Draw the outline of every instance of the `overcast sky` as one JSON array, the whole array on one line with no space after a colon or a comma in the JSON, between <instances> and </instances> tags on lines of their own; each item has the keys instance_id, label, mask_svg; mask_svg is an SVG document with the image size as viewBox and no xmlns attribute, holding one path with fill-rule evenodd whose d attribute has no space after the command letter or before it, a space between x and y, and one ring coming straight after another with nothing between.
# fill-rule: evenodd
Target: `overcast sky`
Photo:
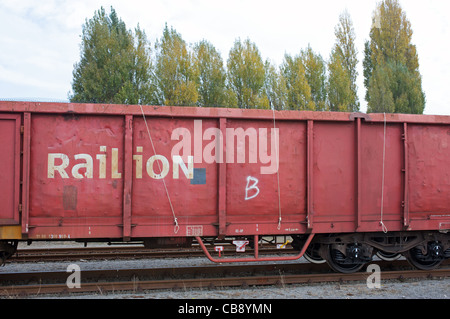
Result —
<instances>
[{"instance_id":1,"label":"overcast sky","mask_svg":"<svg viewBox=\"0 0 450 319\"><path fill-rule=\"evenodd\" d=\"M37 99L66 100L71 88L73 66L80 58L80 49L82 26L86 19L90 19L102 5L107 11L112 5L129 29L134 29L138 23L145 31L153 47L157 38L161 37L165 23L175 28L189 45L206 38L220 51L225 62L236 38L249 39L257 45L264 60L269 59L277 65L281 64L285 52L294 56L309 45L327 61L335 41L334 30L341 12L347 9L353 20L359 54L359 77L358 82L361 111L366 111L365 92L362 68L364 43L369 37L372 15L378 0L313 0L305 1L273 0L269 1L261 0L130 0L124 1L80 0L76 1L50 0L0 0L0 99ZM450 37L449 19L450 0L399 0L414 30L413 41L417 48L424 89L427 100L425 114L437 114L450 115L450 65L449 61Z\"/></svg>"}]
</instances>

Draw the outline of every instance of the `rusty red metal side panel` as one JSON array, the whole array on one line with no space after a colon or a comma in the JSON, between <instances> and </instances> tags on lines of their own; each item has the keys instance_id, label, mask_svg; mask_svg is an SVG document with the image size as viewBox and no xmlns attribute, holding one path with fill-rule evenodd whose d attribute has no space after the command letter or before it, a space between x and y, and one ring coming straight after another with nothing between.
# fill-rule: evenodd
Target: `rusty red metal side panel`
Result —
<instances>
[{"instance_id":1,"label":"rusty red metal side panel","mask_svg":"<svg viewBox=\"0 0 450 319\"><path fill-rule=\"evenodd\" d=\"M74 114L34 114L32 118L29 220L29 229L30 237L44 239L64 239L84 237L122 237L123 170L124 128L124 117L78 115Z\"/></svg>"},{"instance_id":2,"label":"rusty red metal side panel","mask_svg":"<svg viewBox=\"0 0 450 319\"><path fill-rule=\"evenodd\" d=\"M215 128L219 130L219 121L214 119L193 120L181 117L172 119L156 117L146 117L147 127L142 116L136 116L134 120L133 137L133 165L134 169L133 180L132 207L132 237L161 236L216 236L218 223L218 171L216 162L210 163L203 161L203 153L210 143L215 143L213 137L203 138L205 131ZM172 152L175 149L183 163L174 161ZM189 161L192 161L193 176L189 176ZM188 170L183 171L182 165ZM179 227L176 228L175 218Z\"/></svg>"},{"instance_id":3,"label":"rusty red metal side panel","mask_svg":"<svg viewBox=\"0 0 450 319\"><path fill-rule=\"evenodd\" d=\"M450 228L450 220L444 221L443 218L449 218L450 212L450 127L447 125L430 125L408 124L408 131L409 182L409 216L411 220L411 227L416 228L421 227L439 229L439 228L446 229Z\"/></svg>"},{"instance_id":4,"label":"rusty red metal side panel","mask_svg":"<svg viewBox=\"0 0 450 319\"><path fill-rule=\"evenodd\" d=\"M231 235L267 233L289 233L304 232L306 228L306 155L307 150L305 121L277 122L275 129L273 121L239 120L233 119L227 121L227 130L236 133L240 131L248 134L240 137L228 134L226 139L227 147L227 175L226 179L227 187L227 220L230 224L227 233ZM229 153L235 148L234 154ZM275 155L278 150L278 160ZM281 223L277 222L281 216Z\"/></svg>"},{"instance_id":5,"label":"rusty red metal side panel","mask_svg":"<svg viewBox=\"0 0 450 319\"><path fill-rule=\"evenodd\" d=\"M2 154L0 157L0 199L1 206L0 213L0 225L19 225L20 175L20 140L21 118L21 114L0 114L0 154Z\"/></svg>"},{"instance_id":6,"label":"rusty red metal side panel","mask_svg":"<svg viewBox=\"0 0 450 319\"><path fill-rule=\"evenodd\" d=\"M314 196L314 217L315 223L326 223L329 229L337 232L354 231L355 227L356 197L356 159L355 130L353 122L341 123L315 122L314 125Z\"/></svg>"},{"instance_id":7,"label":"rusty red metal side panel","mask_svg":"<svg viewBox=\"0 0 450 319\"><path fill-rule=\"evenodd\" d=\"M402 138L403 128L402 124L387 124L386 131L385 170L384 186L383 217L381 213L382 182L384 127L383 123L363 123L361 130L362 139L361 146L362 150L361 159L361 210L362 226L359 231L369 230L382 230L380 224L381 218L388 227L388 230L395 231L402 230L401 221L402 212L403 186L403 176L402 172L404 155Z\"/></svg>"}]
</instances>

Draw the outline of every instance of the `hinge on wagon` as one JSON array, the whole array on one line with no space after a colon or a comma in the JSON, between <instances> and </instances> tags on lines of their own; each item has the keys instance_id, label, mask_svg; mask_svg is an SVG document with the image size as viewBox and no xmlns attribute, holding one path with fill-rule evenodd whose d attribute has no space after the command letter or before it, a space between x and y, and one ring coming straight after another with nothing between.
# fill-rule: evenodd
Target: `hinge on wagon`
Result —
<instances>
[{"instance_id":1,"label":"hinge on wagon","mask_svg":"<svg viewBox=\"0 0 450 319\"><path fill-rule=\"evenodd\" d=\"M20 213L22 212L22 204L19 204L18 207L19 214Z\"/></svg>"},{"instance_id":2,"label":"hinge on wagon","mask_svg":"<svg viewBox=\"0 0 450 319\"><path fill-rule=\"evenodd\" d=\"M20 134L24 134L24 127L22 124L20 127Z\"/></svg>"}]
</instances>

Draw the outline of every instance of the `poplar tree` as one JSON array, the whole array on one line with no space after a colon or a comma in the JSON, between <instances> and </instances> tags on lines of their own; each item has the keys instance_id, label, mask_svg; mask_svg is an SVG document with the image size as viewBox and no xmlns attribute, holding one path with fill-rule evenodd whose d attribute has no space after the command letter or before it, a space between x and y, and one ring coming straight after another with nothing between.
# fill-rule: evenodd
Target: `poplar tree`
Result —
<instances>
[{"instance_id":1,"label":"poplar tree","mask_svg":"<svg viewBox=\"0 0 450 319\"><path fill-rule=\"evenodd\" d=\"M356 38L350 14L345 10L339 17L339 22L335 29L336 42L333 49L332 55L339 55L339 59L336 57L332 57L332 63L337 63L339 60L342 66L347 75L341 79L348 81L350 83L340 84L341 88L347 90L350 85L350 92L341 92L342 99L338 102L343 111L354 112L359 111L360 105L358 95L358 88L356 83L358 75L357 68L358 61L357 54L358 54L355 43ZM335 65L331 68L335 67L333 71L338 71ZM337 74L332 75L337 77Z\"/></svg>"},{"instance_id":2,"label":"poplar tree","mask_svg":"<svg viewBox=\"0 0 450 319\"><path fill-rule=\"evenodd\" d=\"M320 55L315 53L309 45L307 49L302 51L301 54L302 62L304 66L306 79L310 87L311 91L311 98L315 105L315 110L319 111L323 111L327 110L326 99L327 99L326 80L326 68L325 63L323 59Z\"/></svg>"},{"instance_id":3,"label":"poplar tree","mask_svg":"<svg viewBox=\"0 0 450 319\"><path fill-rule=\"evenodd\" d=\"M423 113L425 106L425 94L422 89L422 83L416 46L411 43L413 32L409 21L397 0L385 0L379 3L373 16L373 23L370 33L370 39L365 48L364 68L365 84L367 91L366 97L369 112L383 112L387 109L397 113L408 113L419 114ZM388 105L383 104L386 99L393 103ZM380 98L387 93L388 97Z\"/></svg>"},{"instance_id":4,"label":"poplar tree","mask_svg":"<svg viewBox=\"0 0 450 319\"><path fill-rule=\"evenodd\" d=\"M196 69L197 78L196 79L198 91L198 102L199 106L212 107L221 106L225 106L225 87L226 73L221 55L210 42L203 40L194 45L193 64Z\"/></svg>"},{"instance_id":5,"label":"poplar tree","mask_svg":"<svg viewBox=\"0 0 450 319\"><path fill-rule=\"evenodd\" d=\"M327 102L329 110L333 111L354 112L359 111L360 105L357 92L358 88L356 82L358 74L357 69L358 60L357 57L357 52L355 44L355 35L352 21L348 12L344 11L339 17L339 22L335 28L335 33L336 41L331 52L330 59L327 65L328 69L327 90Z\"/></svg>"},{"instance_id":6,"label":"poplar tree","mask_svg":"<svg viewBox=\"0 0 450 319\"><path fill-rule=\"evenodd\" d=\"M308 82L304 64L300 55L293 57L287 54L285 54L284 60L281 66L281 73L284 79L286 85L287 103L287 109L294 110L315 110L315 105L311 95L311 88Z\"/></svg>"},{"instance_id":7,"label":"poplar tree","mask_svg":"<svg viewBox=\"0 0 450 319\"><path fill-rule=\"evenodd\" d=\"M151 65L149 44L144 31L137 26L134 33L126 28L125 24L118 16L115 10L111 6L111 12L108 16L102 6L92 18L86 21L82 29L81 57L79 62L74 64L72 87L73 93L69 95L70 102L108 103L135 104L149 104L153 102L153 90L151 84Z\"/></svg>"},{"instance_id":8,"label":"poplar tree","mask_svg":"<svg viewBox=\"0 0 450 319\"><path fill-rule=\"evenodd\" d=\"M257 46L248 39L242 42L240 39L237 39L229 53L229 57L227 61L227 84L228 82L227 98L230 103L235 104L240 108L269 108L269 102L267 97L264 93L263 87L265 80L265 71L264 64ZM235 98L235 103L230 101Z\"/></svg>"},{"instance_id":9,"label":"poplar tree","mask_svg":"<svg viewBox=\"0 0 450 319\"><path fill-rule=\"evenodd\" d=\"M282 110L287 109L287 91L285 79L282 75L279 69L269 61L265 61L265 74L264 91L269 101L270 108L277 110Z\"/></svg>"},{"instance_id":10,"label":"poplar tree","mask_svg":"<svg viewBox=\"0 0 450 319\"><path fill-rule=\"evenodd\" d=\"M166 23L161 39L156 42L155 72L158 100L159 104L165 105L184 106L193 106L197 104L198 98L198 94L196 82L196 78L198 74L196 69L193 65L193 61L192 55L188 50L187 46L181 35L172 27L169 29Z\"/></svg>"},{"instance_id":11,"label":"poplar tree","mask_svg":"<svg viewBox=\"0 0 450 319\"><path fill-rule=\"evenodd\" d=\"M337 50L333 50L328 65L329 75L327 84L328 104L330 111L351 112L353 111L352 103L354 102L354 93L352 89L350 74L344 66L344 62L341 54Z\"/></svg>"}]
</instances>

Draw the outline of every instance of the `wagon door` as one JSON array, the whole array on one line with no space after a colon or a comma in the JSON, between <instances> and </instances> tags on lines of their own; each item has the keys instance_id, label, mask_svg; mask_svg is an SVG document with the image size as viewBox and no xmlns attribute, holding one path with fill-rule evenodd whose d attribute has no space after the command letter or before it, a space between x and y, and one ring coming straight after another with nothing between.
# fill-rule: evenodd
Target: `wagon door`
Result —
<instances>
[{"instance_id":1,"label":"wagon door","mask_svg":"<svg viewBox=\"0 0 450 319\"><path fill-rule=\"evenodd\" d=\"M19 201L20 179L20 114L0 114L0 225L15 225L19 224Z\"/></svg>"}]
</instances>

